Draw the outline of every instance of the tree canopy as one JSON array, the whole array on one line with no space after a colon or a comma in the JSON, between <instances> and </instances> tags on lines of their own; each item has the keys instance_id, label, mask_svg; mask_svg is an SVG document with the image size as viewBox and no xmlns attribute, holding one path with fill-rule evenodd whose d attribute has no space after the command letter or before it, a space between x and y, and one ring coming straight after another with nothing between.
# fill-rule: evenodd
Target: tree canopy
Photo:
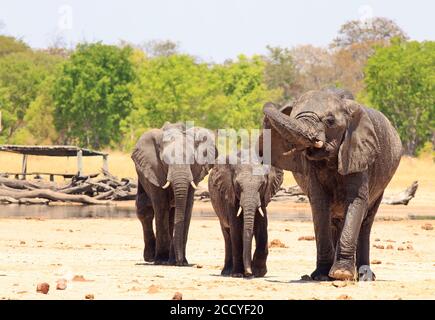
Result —
<instances>
[{"instance_id":1,"label":"tree canopy","mask_svg":"<svg viewBox=\"0 0 435 320\"><path fill-rule=\"evenodd\" d=\"M57 130L61 133L61 138L65 143L76 142L81 145L90 146L97 148L109 145L111 141L117 142L121 139L120 128L120 121L128 115L133 108L131 84L135 77L134 69L130 60L131 48L127 47L121 48L114 46L95 43L93 44L83 44L79 45L68 61L63 65L61 73L54 85L53 92L55 107L54 119Z\"/></svg>"},{"instance_id":2,"label":"tree canopy","mask_svg":"<svg viewBox=\"0 0 435 320\"><path fill-rule=\"evenodd\" d=\"M407 42L396 40L390 47L379 47L374 55L368 60L365 79L369 101L389 118L399 131L405 150L409 154L415 154L417 150L423 146L424 142L431 140L435 134L435 42L431 41L419 43L415 41Z\"/></svg>"}]
</instances>

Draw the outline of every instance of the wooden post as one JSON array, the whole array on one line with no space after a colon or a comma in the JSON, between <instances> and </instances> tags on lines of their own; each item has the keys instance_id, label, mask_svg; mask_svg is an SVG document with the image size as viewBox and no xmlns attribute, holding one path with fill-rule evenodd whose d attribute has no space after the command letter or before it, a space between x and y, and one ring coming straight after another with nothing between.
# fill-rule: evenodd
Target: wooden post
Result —
<instances>
[{"instance_id":1,"label":"wooden post","mask_svg":"<svg viewBox=\"0 0 435 320\"><path fill-rule=\"evenodd\" d=\"M23 155L22 164L22 180L26 180L27 166L27 159L28 155L26 154Z\"/></svg>"},{"instance_id":2,"label":"wooden post","mask_svg":"<svg viewBox=\"0 0 435 320\"><path fill-rule=\"evenodd\" d=\"M108 172L108 155L103 155L103 170L106 172Z\"/></svg>"},{"instance_id":3,"label":"wooden post","mask_svg":"<svg viewBox=\"0 0 435 320\"><path fill-rule=\"evenodd\" d=\"M83 155L82 150L79 150L77 153L77 163L78 171L77 175L80 176L82 175L83 171L83 161L82 157Z\"/></svg>"}]
</instances>

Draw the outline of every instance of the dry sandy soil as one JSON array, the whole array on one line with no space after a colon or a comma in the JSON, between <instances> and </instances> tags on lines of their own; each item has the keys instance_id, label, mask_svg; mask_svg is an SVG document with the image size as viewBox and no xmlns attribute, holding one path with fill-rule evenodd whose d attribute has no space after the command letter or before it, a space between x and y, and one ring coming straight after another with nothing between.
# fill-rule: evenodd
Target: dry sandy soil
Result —
<instances>
[{"instance_id":1,"label":"dry sandy soil","mask_svg":"<svg viewBox=\"0 0 435 320\"><path fill-rule=\"evenodd\" d=\"M268 273L265 278L251 280L221 277L220 272L224 253L222 237L217 219L196 219L192 221L187 254L191 267L179 268L144 264L142 260L142 235L140 223L135 219L92 219L48 220L34 219L0 219L0 299L84 299L87 294L93 294L96 299L171 299L175 292L181 292L184 299L407 299L435 299L435 230L426 230L421 227L431 221L404 220L400 221L377 221L372 232L372 245L383 245L384 249L372 248L371 261L379 263L372 266L377 276L377 282L354 283L348 282L342 287L336 287L330 282L313 282L301 281L301 276L311 272L315 264L315 241L298 241L301 236L313 236L312 222L270 221L269 240L278 239L284 244L285 248L271 248L268 261ZM39 282L49 282L51 291L46 295L35 292ZM68 280L66 290L56 290L56 281L62 277ZM73 276L83 276L86 281L72 281Z\"/></svg>"},{"instance_id":2,"label":"dry sandy soil","mask_svg":"<svg viewBox=\"0 0 435 320\"><path fill-rule=\"evenodd\" d=\"M419 180L419 188L415 197L408 206L381 206L372 233L372 244L385 249L372 248L371 258L379 263L372 266L378 281L371 283L347 283L342 287L336 287L330 282L309 282L300 280L302 275L309 274L315 267L315 241L298 241L301 236L313 236L312 221L300 222L310 218L310 210L307 204L272 202L268 209L271 220L269 227L269 240L279 239L286 248L271 248L268 261L268 273L265 278L249 280L220 277L220 270L223 264L224 245L217 218L200 218L214 214L209 203L195 202L194 211L196 217L191 224L187 254L191 267L182 268L147 265L142 262L142 232L140 224L135 218L91 219L49 219L45 207L27 207L25 215L33 218L0 218L0 299L84 299L86 294L93 294L96 299L171 299L175 292L180 291L185 299L335 299L339 298L368 299L435 299L435 230L421 229L427 223L435 224L433 220L408 220L413 217L434 219L435 213L435 165L433 159L403 158L398 171L386 191L386 196L403 190L415 180ZM29 157L29 171L75 172L76 159L58 159L39 157ZM111 153L109 163L110 171L119 177L134 176L133 165L127 154ZM2 153L0 157L0 171L20 172L21 156ZM84 164L88 172L98 172L101 165L101 159L86 158ZM51 286L47 296L36 292L36 285L41 282L48 282ZM66 290L56 290L56 280L63 278L68 280ZM294 181L290 173L286 173L284 185L293 185ZM83 276L86 281L72 281L74 276ZM125 202L122 207L133 208L133 202ZM109 212L117 212L123 208L111 208ZM387 249L388 244L394 248Z\"/></svg>"}]
</instances>

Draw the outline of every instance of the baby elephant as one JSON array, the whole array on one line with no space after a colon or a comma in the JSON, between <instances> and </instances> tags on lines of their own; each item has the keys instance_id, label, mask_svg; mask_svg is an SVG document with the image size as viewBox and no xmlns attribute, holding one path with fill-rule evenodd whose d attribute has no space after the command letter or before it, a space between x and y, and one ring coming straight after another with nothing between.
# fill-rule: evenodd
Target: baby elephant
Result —
<instances>
[{"instance_id":1,"label":"baby elephant","mask_svg":"<svg viewBox=\"0 0 435 320\"><path fill-rule=\"evenodd\" d=\"M283 173L281 169L257 164L239 164L235 165L225 164L218 164L213 168L208 180L210 197L214 209L219 219L225 242L225 263L221 274L225 276L242 277L262 277L267 273L266 262L268 251L267 219L266 208L272 197L277 192L283 181ZM251 253L252 239L255 235L256 248L253 259Z\"/></svg>"}]
</instances>

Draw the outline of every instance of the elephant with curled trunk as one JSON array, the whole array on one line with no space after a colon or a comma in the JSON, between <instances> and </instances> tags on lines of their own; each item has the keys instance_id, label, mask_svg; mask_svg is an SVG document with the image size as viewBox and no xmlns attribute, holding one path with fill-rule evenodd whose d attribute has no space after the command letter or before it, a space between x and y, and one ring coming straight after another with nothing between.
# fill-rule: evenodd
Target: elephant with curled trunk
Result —
<instances>
[{"instance_id":1,"label":"elephant with curled trunk","mask_svg":"<svg viewBox=\"0 0 435 320\"><path fill-rule=\"evenodd\" d=\"M402 152L401 141L396 131L385 116L379 111L365 107L354 101L346 91L337 89L328 89L308 92L288 106L280 107L272 103L267 103L264 107L264 128L271 128L271 162L273 166L292 171L297 182L309 198L312 211L317 250L317 267L311 276L314 280L327 280L331 278L345 280L356 279L358 275L360 280L375 280L375 275L370 271L369 241L372 224L387 185L393 176L399 164ZM356 272L355 265L360 273Z\"/></svg>"},{"instance_id":2,"label":"elephant with curled trunk","mask_svg":"<svg viewBox=\"0 0 435 320\"><path fill-rule=\"evenodd\" d=\"M194 192L198 183L206 176L214 161L216 152L213 135L209 130L197 127L188 128L182 123L167 123L160 129L153 129L143 134L137 143L132 154L138 177L138 189L136 201L137 215L142 224L145 247L143 260L157 264L174 264L178 266L184 266L188 264L186 257L186 245L192 210ZM156 234L154 234L153 223L155 217Z\"/></svg>"},{"instance_id":3,"label":"elephant with curled trunk","mask_svg":"<svg viewBox=\"0 0 435 320\"><path fill-rule=\"evenodd\" d=\"M228 159L226 164L217 164L210 173L208 182L211 201L214 209L219 219L225 242L225 263L221 274L225 276L231 275L235 277L250 276L262 277L267 273L266 262L268 250L267 215L266 208L271 199L278 190L283 180L283 174L282 170L257 164L229 164ZM251 250L253 236L255 236L256 248L252 261Z\"/></svg>"}]
</instances>

